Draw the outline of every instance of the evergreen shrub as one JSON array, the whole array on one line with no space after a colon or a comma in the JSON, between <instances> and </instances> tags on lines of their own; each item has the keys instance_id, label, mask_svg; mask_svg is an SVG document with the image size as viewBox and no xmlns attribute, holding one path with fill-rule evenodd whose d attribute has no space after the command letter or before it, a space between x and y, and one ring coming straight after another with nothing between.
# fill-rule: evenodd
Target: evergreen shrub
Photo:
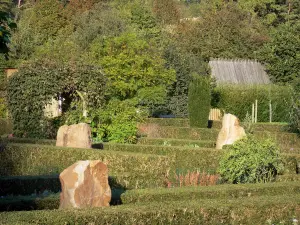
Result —
<instances>
[{"instance_id":1,"label":"evergreen shrub","mask_svg":"<svg viewBox=\"0 0 300 225\"><path fill-rule=\"evenodd\" d=\"M246 183L265 182L272 181L277 174L283 172L283 162L279 154L279 150L275 144L270 139L266 139L261 141L256 139L254 136L248 135L248 137L244 138L229 146L224 150L224 154L221 158L220 163L219 172L225 182L234 183Z\"/></svg>"},{"instance_id":2,"label":"evergreen shrub","mask_svg":"<svg viewBox=\"0 0 300 225\"><path fill-rule=\"evenodd\" d=\"M189 114L190 124L191 127L200 127L204 128L207 127L211 104L210 78L209 77L201 76L194 76L189 86L188 101Z\"/></svg>"},{"instance_id":3,"label":"evergreen shrub","mask_svg":"<svg viewBox=\"0 0 300 225\"><path fill-rule=\"evenodd\" d=\"M247 85L220 85L213 90L212 108L213 107L225 110L225 112L233 114L237 116L238 118L243 119L247 116L247 111L250 115L252 111L252 104L255 103L255 100L258 100L258 117L257 115L258 122L269 122L270 109L269 105L271 100L272 108L272 122L289 122L289 114L292 103L292 93L291 88L286 86L272 85L257 85L253 86Z\"/></svg>"}]
</instances>

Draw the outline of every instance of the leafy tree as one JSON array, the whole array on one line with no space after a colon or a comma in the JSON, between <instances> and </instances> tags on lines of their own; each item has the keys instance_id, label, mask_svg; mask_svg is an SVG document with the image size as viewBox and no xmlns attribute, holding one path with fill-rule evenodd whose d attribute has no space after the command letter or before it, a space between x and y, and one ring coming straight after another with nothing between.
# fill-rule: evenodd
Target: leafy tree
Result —
<instances>
[{"instance_id":1,"label":"leafy tree","mask_svg":"<svg viewBox=\"0 0 300 225\"><path fill-rule=\"evenodd\" d=\"M163 0L165 1L157 0L153 0L153 11L158 19L164 24L174 24L178 23L180 18L180 14L179 9L176 2L173 0Z\"/></svg>"},{"instance_id":2,"label":"leafy tree","mask_svg":"<svg viewBox=\"0 0 300 225\"><path fill-rule=\"evenodd\" d=\"M145 38L149 40L153 39L157 39L161 34L161 29L158 25L158 21L151 12L151 11L144 6L142 6L139 4L134 4L131 9L131 14L130 21L133 26L137 32L143 36Z\"/></svg>"},{"instance_id":3,"label":"leafy tree","mask_svg":"<svg viewBox=\"0 0 300 225\"><path fill-rule=\"evenodd\" d=\"M188 90L189 84L192 79L192 74L196 74L207 75L209 74L208 65L203 59L195 57L194 55L185 53L177 47L173 45L169 45L165 51L165 55L164 56L166 60L166 64L167 68L171 68L175 69L176 73L176 81L168 89L168 96L167 107L171 112L171 113L177 117L188 117Z\"/></svg>"},{"instance_id":4,"label":"leafy tree","mask_svg":"<svg viewBox=\"0 0 300 225\"><path fill-rule=\"evenodd\" d=\"M69 19L72 19L73 16L77 14L79 15L80 14L87 11L91 10L96 3L102 1L100 0L83 0L85 1L79 0L70 0L65 2L66 8L66 14Z\"/></svg>"},{"instance_id":5,"label":"leafy tree","mask_svg":"<svg viewBox=\"0 0 300 225\"><path fill-rule=\"evenodd\" d=\"M122 100L137 97L137 94L140 89L148 89L157 86L164 86L165 88L175 80L175 71L171 69L165 69L164 66L165 61L162 58L159 51L151 46L144 40L138 38L136 34L125 33L118 37L103 40L99 39L94 41L91 46L91 54L96 64L101 65L108 79L108 84L107 95L111 97L116 97Z\"/></svg>"},{"instance_id":6,"label":"leafy tree","mask_svg":"<svg viewBox=\"0 0 300 225\"><path fill-rule=\"evenodd\" d=\"M248 13L242 10L234 3L220 5L220 9L213 10L208 8L203 11L200 20L193 22L188 21L180 24L176 30L174 31L175 37L182 49L186 49L189 53L203 57L207 61L211 58L255 58L255 53L266 41L268 37L264 32L264 30L259 21L255 20L250 21Z\"/></svg>"},{"instance_id":7,"label":"leafy tree","mask_svg":"<svg viewBox=\"0 0 300 225\"><path fill-rule=\"evenodd\" d=\"M17 31L13 33L12 38L12 43L10 44L11 50L11 57L22 60L28 60L32 55L35 51L37 47L41 46L45 43L50 39L55 39L61 29L67 25L67 21L64 14L64 7L62 3L57 0L42 0L33 2L26 8L21 12L21 17L18 23L18 27Z\"/></svg>"},{"instance_id":8,"label":"leafy tree","mask_svg":"<svg viewBox=\"0 0 300 225\"><path fill-rule=\"evenodd\" d=\"M271 41L263 46L258 55L260 60L265 63L268 74L272 77L273 81L278 82L289 82L299 77L300 75L300 23L295 25L287 23L288 24L281 24L278 28L273 30L271 34Z\"/></svg>"},{"instance_id":9,"label":"leafy tree","mask_svg":"<svg viewBox=\"0 0 300 225\"><path fill-rule=\"evenodd\" d=\"M115 37L121 34L126 28L125 22L121 19L119 11L114 8L108 4L99 3L94 5L92 9L81 14L78 17L74 18L74 32L72 35L72 37L77 44L83 49L85 49L98 37Z\"/></svg>"},{"instance_id":10,"label":"leafy tree","mask_svg":"<svg viewBox=\"0 0 300 225\"><path fill-rule=\"evenodd\" d=\"M2 0L0 3L0 53L3 53L7 55L7 54L9 50L8 45L10 41L10 38L12 29L16 28L16 24L12 21L10 14L11 1L7 0Z\"/></svg>"}]
</instances>

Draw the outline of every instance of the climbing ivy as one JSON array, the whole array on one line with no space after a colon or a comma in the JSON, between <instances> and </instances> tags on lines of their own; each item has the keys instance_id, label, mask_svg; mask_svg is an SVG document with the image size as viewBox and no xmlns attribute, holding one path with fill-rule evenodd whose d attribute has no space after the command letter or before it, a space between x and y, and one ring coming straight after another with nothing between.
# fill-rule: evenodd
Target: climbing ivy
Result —
<instances>
[{"instance_id":1,"label":"climbing ivy","mask_svg":"<svg viewBox=\"0 0 300 225\"><path fill-rule=\"evenodd\" d=\"M57 98L58 94L65 96L71 102L76 92L87 93L84 95L87 108L95 107L103 105L105 85L105 79L101 70L98 68L78 62L74 63L62 64L54 63L47 59L37 61L30 62L23 65L19 68L19 72L14 75L9 79L7 88L9 109L12 115L14 134L17 136L24 137L47 138L49 137L49 120L45 117L44 112L45 106L50 102L53 97Z\"/></svg>"}]
</instances>

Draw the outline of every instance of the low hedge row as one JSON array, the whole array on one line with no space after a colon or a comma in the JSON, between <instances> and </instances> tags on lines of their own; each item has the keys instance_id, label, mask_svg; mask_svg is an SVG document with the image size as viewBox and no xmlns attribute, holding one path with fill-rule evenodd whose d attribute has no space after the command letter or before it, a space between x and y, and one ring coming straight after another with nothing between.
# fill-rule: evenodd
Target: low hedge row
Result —
<instances>
[{"instance_id":1,"label":"low hedge row","mask_svg":"<svg viewBox=\"0 0 300 225\"><path fill-rule=\"evenodd\" d=\"M256 131L255 133L254 131L254 136L260 139L263 139L270 138L276 142L282 149L299 148L300 146L300 139L296 133L278 132L268 132Z\"/></svg>"},{"instance_id":2,"label":"low hedge row","mask_svg":"<svg viewBox=\"0 0 300 225\"><path fill-rule=\"evenodd\" d=\"M189 119L175 118L148 118L145 122L145 124L155 124L159 126L165 126L184 127L190 127L189 124ZM253 124L255 132L256 131L263 131L276 132L287 131L288 129L288 124L284 123L255 123L257 124ZM208 128L221 129L222 127L222 121L208 121ZM244 119L239 117L240 121ZM243 121L241 124L243 125Z\"/></svg>"},{"instance_id":3,"label":"low hedge row","mask_svg":"<svg viewBox=\"0 0 300 225\"><path fill-rule=\"evenodd\" d=\"M300 174L287 174L283 175L280 175L276 177L276 182L285 182L296 181L300 181Z\"/></svg>"},{"instance_id":4,"label":"low hedge row","mask_svg":"<svg viewBox=\"0 0 300 225\"><path fill-rule=\"evenodd\" d=\"M175 146L167 146L145 145L116 144L110 143L104 143L104 149L110 151L119 151L139 153L152 154L168 156L171 162L172 162L171 167L172 171L176 171L176 173L185 173L189 171L204 171L209 173L214 174L218 168L220 158L222 154L223 150L219 150L208 148L179 147ZM284 153L282 154L285 167L285 173L294 174L298 172L298 161L300 164L300 155L296 154L288 154Z\"/></svg>"},{"instance_id":5,"label":"low hedge row","mask_svg":"<svg viewBox=\"0 0 300 225\"><path fill-rule=\"evenodd\" d=\"M160 126L168 126L185 127L189 127L189 119L177 118L148 118L145 122L145 123L156 124Z\"/></svg>"},{"instance_id":6,"label":"low hedge row","mask_svg":"<svg viewBox=\"0 0 300 225\"><path fill-rule=\"evenodd\" d=\"M180 201L187 201L191 199L232 199L244 197L252 198L259 196L270 196L290 194L300 194L300 182L283 182L281 183L251 184L225 185L198 187L190 187L172 188L140 189L127 191L120 196L115 189L112 189L112 198L111 205L117 205L121 202L124 204L140 204L146 202L157 202ZM59 193L55 194L50 194L44 192L44 193L38 195L16 196L3 196L0 202L0 211L14 211L33 210L58 209L59 205Z\"/></svg>"},{"instance_id":7,"label":"low hedge row","mask_svg":"<svg viewBox=\"0 0 300 225\"><path fill-rule=\"evenodd\" d=\"M159 126L155 124L140 124L139 127L139 131L140 135L145 136L149 138L162 138L181 139L202 140L216 140L220 129L195 128L184 127L164 126Z\"/></svg>"},{"instance_id":8,"label":"low hedge row","mask_svg":"<svg viewBox=\"0 0 300 225\"><path fill-rule=\"evenodd\" d=\"M15 138L3 138L3 141L7 143L7 142L10 143L19 143L30 144L47 145L55 146L56 144L56 140L48 139L43 139L27 138L19 138L13 137Z\"/></svg>"},{"instance_id":9,"label":"low hedge row","mask_svg":"<svg viewBox=\"0 0 300 225\"><path fill-rule=\"evenodd\" d=\"M63 170L79 160L100 160L107 164L109 169L109 175L115 177L117 182L125 188L134 188L157 187L164 186L164 179L170 168L171 163L167 157L155 155L142 154L126 152L97 150L93 149L82 149L58 147L43 145L17 144L7 144L6 148L0 153L1 164L0 171L0 176L11 176L34 175L46 175L57 174L63 171Z\"/></svg>"},{"instance_id":10,"label":"low hedge row","mask_svg":"<svg viewBox=\"0 0 300 225\"><path fill-rule=\"evenodd\" d=\"M284 123L255 123L254 125L253 123L254 130L257 131L274 132L285 132L289 130L289 128L288 124ZM243 123L242 124L243 126Z\"/></svg>"},{"instance_id":11,"label":"low hedge row","mask_svg":"<svg viewBox=\"0 0 300 225\"><path fill-rule=\"evenodd\" d=\"M140 144L168 145L189 146L210 147L215 147L214 142L216 142L219 130L213 129L198 129L190 128L168 127L160 127L156 129L158 133L147 133L150 134L147 138L140 138L139 141ZM300 148L300 139L296 133L280 132L275 132L255 131L254 134L257 138L271 138L279 144L281 148L286 149L291 149ZM41 139L19 138L5 138L4 141L10 143L23 143L45 145L50 145L55 146L56 141L49 139ZM172 132L168 133L169 129ZM156 136L153 138L151 137Z\"/></svg>"},{"instance_id":12,"label":"low hedge row","mask_svg":"<svg viewBox=\"0 0 300 225\"><path fill-rule=\"evenodd\" d=\"M0 118L0 135L8 134L12 133L12 125L10 121L8 119Z\"/></svg>"},{"instance_id":13,"label":"low hedge row","mask_svg":"<svg viewBox=\"0 0 300 225\"><path fill-rule=\"evenodd\" d=\"M41 225L52 224L120 224L124 225L131 224L252 224L291 224L296 220L300 219L300 194L292 194L294 195L272 196L262 196L250 198L226 199L204 199L184 201L177 201L148 203L135 205L127 205L105 208L99 208L80 210L48 210L21 212L10 212L0 213L0 220L3 225L24 224L37 224Z\"/></svg>"},{"instance_id":14,"label":"low hedge row","mask_svg":"<svg viewBox=\"0 0 300 225\"><path fill-rule=\"evenodd\" d=\"M178 201L194 199L227 199L245 197L265 196L269 196L289 194L300 194L300 182L286 182L282 183L278 182L279 183L253 184L245 184L217 185L213 186L193 187L168 188L150 189L143 189L126 191L121 197L123 204L137 203L150 202L173 201Z\"/></svg>"},{"instance_id":15,"label":"low hedge row","mask_svg":"<svg viewBox=\"0 0 300 225\"><path fill-rule=\"evenodd\" d=\"M217 141L202 141L183 139L173 139L155 138L141 138L139 139L138 140L138 144L151 145L156 145L171 146L175 146L194 147L203 147L214 148L215 146L215 142Z\"/></svg>"},{"instance_id":16,"label":"low hedge row","mask_svg":"<svg viewBox=\"0 0 300 225\"><path fill-rule=\"evenodd\" d=\"M113 151L121 151L139 153L152 154L168 156L168 157L172 163L171 168L171 172L181 173L185 173L188 171L204 171L210 173L215 173L217 169L219 164L219 160L223 150L210 149L206 148L183 147L169 146L143 145L116 144L110 143L104 143L104 150ZM169 174L172 176L175 174Z\"/></svg>"}]
</instances>

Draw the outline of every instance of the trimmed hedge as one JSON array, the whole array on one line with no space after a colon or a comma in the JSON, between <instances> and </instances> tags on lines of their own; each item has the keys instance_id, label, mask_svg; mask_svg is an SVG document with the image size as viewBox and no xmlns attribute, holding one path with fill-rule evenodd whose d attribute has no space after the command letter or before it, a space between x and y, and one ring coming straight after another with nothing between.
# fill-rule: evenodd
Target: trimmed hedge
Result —
<instances>
[{"instance_id":1,"label":"trimmed hedge","mask_svg":"<svg viewBox=\"0 0 300 225\"><path fill-rule=\"evenodd\" d=\"M300 194L300 182L285 182L283 183L252 184L242 185L223 185L200 187L186 187L166 189L167 188L151 189L145 189L131 190L126 192L121 195L122 203L125 204L132 204L130 203L138 204L146 202L158 202L181 201L187 201L191 199L232 199L246 197L251 198L261 196L270 196L290 194ZM33 195L29 196L12 196L4 197L0 202L0 211L29 210L59 209L59 193L57 194L52 194L44 196L43 195L37 196ZM115 202L113 200L111 204L112 206ZM113 191L112 195L114 195Z\"/></svg>"},{"instance_id":2,"label":"trimmed hedge","mask_svg":"<svg viewBox=\"0 0 300 225\"><path fill-rule=\"evenodd\" d=\"M201 140L217 140L218 132L219 134L219 129L196 128L183 127L165 126L159 126L155 124L144 124L139 126L139 132L142 136L146 136L150 138L161 138L180 139Z\"/></svg>"},{"instance_id":3,"label":"trimmed hedge","mask_svg":"<svg viewBox=\"0 0 300 225\"><path fill-rule=\"evenodd\" d=\"M288 131L289 127L288 124L284 123L255 123L254 125L253 123L254 131L258 131L273 132L284 132Z\"/></svg>"},{"instance_id":4,"label":"trimmed hedge","mask_svg":"<svg viewBox=\"0 0 300 225\"><path fill-rule=\"evenodd\" d=\"M270 99L272 102L272 107L273 115L272 113L273 122L289 122L289 112L291 104L292 98L292 92L290 88L286 86L270 85L258 85L254 86L242 85L222 85L215 88L213 92L214 92L213 106L224 110L228 113L235 114L242 122L245 117L247 113L251 114L252 109L252 105L257 98L258 102L258 118L257 116L259 122L269 122L269 107Z\"/></svg>"},{"instance_id":5,"label":"trimmed hedge","mask_svg":"<svg viewBox=\"0 0 300 225\"><path fill-rule=\"evenodd\" d=\"M276 224L291 224L294 219L300 220L300 194L293 194L293 195L273 196L264 196L249 198L248 197L235 199L204 199L184 201L148 203L136 205L125 205L113 207L78 210L49 210L22 212L10 212L0 213L0 220L3 225L24 224L44 224L116 224L120 224L124 225L131 224L219 224Z\"/></svg>"},{"instance_id":6,"label":"trimmed hedge","mask_svg":"<svg viewBox=\"0 0 300 225\"><path fill-rule=\"evenodd\" d=\"M285 182L296 181L300 181L300 174L287 174L283 175L280 175L276 177L276 182Z\"/></svg>"},{"instance_id":7,"label":"trimmed hedge","mask_svg":"<svg viewBox=\"0 0 300 225\"><path fill-rule=\"evenodd\" d=\"M6 138L2 139L6 142L13 143L18 143L33 144L44 145L48 145L55 146L56 144L56 140L48 139L44 139L28 138L19 138L13 137L15 138Z\"/></svg>"},{"instance_id":8,"label":"trimmed hedge","mask_svg":"<svg viewBox=\"0 0 300 225\"><path fill-rule=\"evenodd\" d=\"M62 172L63 170L79 160L100 160L107 164L109 169L109 175L116 178L116 182L126 188L164 187L164 179L170 168L170 163L168 158L163 156L151 155L123 152L106 151L90 149L81 149L60 147L24 144L8 144L4 150L0 154L1 163L0 176L11 176L34 175L50 175Z\"/></svg>"},{"instance_id":9,"label":"trimmed hedge","mask_svg":"<svg viewBox=\"0 0 300 225\"><path fill-rule=\"evenodd\" d=\"M8 134L12 133L12 125L10 121L8 119L0 118L0 135Z\"/></svg>"},{"instance_id":10,"label":"trimmed hedge","mask_svg":"<svg viewBox=\"0 0 300 225\"><path fill-rule=\"evenodd\" d=\"M194 199L226 199L246 197L265 196L269 196L289 194L300 194L300 182L287 182L281 183L277 183L255 184L242 184L220 185L213 186L191 187L170 188L149 189L142 189L126 191L121 197L123 204L138 203L149 202L172 201L180 201Z\"/></svg>"},{"instance_id":11,"label":"trimmed hedge","mask_svg":"<svg viewBox=\"0 0 300 225\"><path fill-rule=\"evenodd\" d=\"M222 150L211 149L205 148L183 147L167 146L143 145L116 144L111 143L104 143L104 149L110 151L119 151L149 154L163 155L168 157L172 163L171 168L171 172L184 173L188 171L197 171L195 170L203 171L211 173L215 173L219 165L219 160L222 154ZM171 174L172 177L175 174Z\"/></svg>"},{"instance_id":12,"label":"trimmed hedge","mask_svg":"<svg viewBox=\"0 0 300 225\"><path fill-rule=\"evenodd\" d=\"M155 145L174 146L195 147L203 147L214 148L215 146L215 141L199 141L195 140L179 139L167 139L159 138L155 139L147 138L142 138L138 139L138 144L151 145Z\"/></svg>"},{"instance_id":13,"label":"trimmed hedge","mask_svg":"<svg viewBox=\"0 0 300 225\"><path fill-rule=\"evenodd\" d=\"M184 127L190 127L189 125L189 121L188 119L174 118L148 118L145 122L145 124L155 124L159 126L165 126ZM261 131L278 132L287 131L289 128L288 124L284 123L254 123L253 126L255 131ZM208 128L221 129L222 127L222 121L208 121ZM243 120L243 117L238 119Z\"/></svg>"},{"instance_id":14,"label":"trimmed hedge","mask_svg":"<svg viewBox=\"0 0 300 225\"><path fill-rule=\"evenodd\" d=\"M88 149L81 149L57 147L44 145L45 146L25 144L8 144L5 150L0 153L1 165L0 172L0 176L49 175L57 174L78 160L101 160L108 163L110 172L109 175L115 178L115 183L129 189L135 188L156 187L161 187L165 186L165 178L169 175L173 176L175 174L169 174L170 170L177 173L185 173L188 171L204 171L210 173L215 173L219 165L219 160L223 151L214 149L187 147L164 146L146 145L138 145L120 144L104 143L104 150ZM285 168L285 173L290 173L295 174L298 170L298 161L300 164L300 155L296 154L282 154L284 158Z\"/></svg>"},{"instance_id":15,"label":"trimmed hedge","mask_svg":"<svg viewBox=\"0 0 300 225\"><path fill-rule=\"evenodd\" d=\"M276 142L280 147L284 149L295 148L300 147L300 139L296 133L278 132L268 132L256 131L255 133L254 131L254 136L260 139L263 139L270 138Z\"/></svg>"},{"instance_id":16,"label":"trimmed hedge","mask_svg":"<svg viewBox=\"0 0 300 225\"><path fill-rule=\"evenodd\" d=\"M196 127L203 128L207 127L207 123L209 116L211 105L211 92L210 88L211 84L210 83L211 81L209 77L201 76L194 76L192 80L189 85L188 94L188 108L190 124L191 127Z\"/></svg>"},{"instance_id":17,"label":"trimmed hedge","mask_svg":"<svg viewBox=\"0 0 300 225\"><path fill-rule=\"evenodd\" d=\"M215 173L219 166L219 161L221 157L224 150L220 150L208 148L179 147L173 146L166 146L144 145L117 144L109 143L104 143L104 149L110 151L119 151L149 154L154 154L168 156L168 157L172 163L171 166L172 171L176 171L176 173L185 173L188 171L194 171L198 170L207 172L211 174ZM299 169L300 172L300 167L298 170L298 162L300 166L300 155L296 154L287 154L283 153L282 155L285 168L285 173L296 174Z\"/></svg>"},{"instance_id":18,"label":"trimmed hedge","mask_svg":"<svg viewBox=\"0 0 300 225\"><path fill-rule=\"evenodd\" d=\"M150 118L146 119L145 123L154 123L160 126L168 126L185 127L189 127L189 119L177 118Z\"/></svg>"}]
</instances>

